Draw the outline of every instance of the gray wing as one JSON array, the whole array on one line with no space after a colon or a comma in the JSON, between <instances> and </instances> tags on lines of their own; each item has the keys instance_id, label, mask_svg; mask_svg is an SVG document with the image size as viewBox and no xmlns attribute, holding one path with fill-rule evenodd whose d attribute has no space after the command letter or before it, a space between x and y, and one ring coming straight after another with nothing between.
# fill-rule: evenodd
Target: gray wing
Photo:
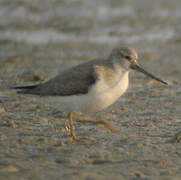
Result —
<instances>
[{"instance_id":1,"label":"gray wing","mask_svg":"<svg viewBox=\"0 0 181 180\"><path fill-rule=\"evenodd\" d=\"M44 83L40 84L36 86L30 86L26 88L20 88L25 90L18 92L20 93L27 94L31 94L45 96L61 96L86 94L91 86L97 81L94 69L94 65L89 63L85 63L72 68L65 71L54 78Z\"/></svg>"}]
</instances>

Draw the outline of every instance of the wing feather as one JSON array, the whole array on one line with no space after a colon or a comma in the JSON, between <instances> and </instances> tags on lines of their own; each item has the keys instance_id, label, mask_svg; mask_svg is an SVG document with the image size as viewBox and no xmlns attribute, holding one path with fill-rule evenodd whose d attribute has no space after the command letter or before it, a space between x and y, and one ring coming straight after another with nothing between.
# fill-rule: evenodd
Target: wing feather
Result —
<instances>
[{"instance_id":1,"label":"wing feather","mask_svg":"<svg viewBox=\"0 0 181 180\"><path fill-rule=\"evenodd\" d=\"M31 94L45 96L62 96L86 94L91 86L96 82L96 77L94 69L94 65L90 63L85 63L72 68L65 71L54 78L44 83L38 85L31 89L27 89L23 91L20 91L20 93L27 94Z\"/></svg>"}]
</instances>

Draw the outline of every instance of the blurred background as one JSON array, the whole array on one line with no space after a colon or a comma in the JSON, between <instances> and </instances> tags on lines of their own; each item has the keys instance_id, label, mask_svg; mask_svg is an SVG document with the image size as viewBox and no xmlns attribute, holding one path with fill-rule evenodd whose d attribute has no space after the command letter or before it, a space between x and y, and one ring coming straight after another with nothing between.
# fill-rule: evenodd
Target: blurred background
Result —
<instances>
[{"instance_id":1,"label":"blurred background","mask_svg":"<svg viewBox=\"0 0 181 180\"><path fill-rule=\"evenodd\" d=\"M178 65L180 53L181 28L180 24L181 12L180 13L181 4L179 0L170 1L168 0L155 0L151 1L137 0L136 1L130 0L90 0L60 0L47 0L15 1L0 1L0 43L1 49L0 56L1 66L4 61L11 63L10 67L1 69L1 79L18 76L18 80L27 81L43 79L54 75L59 70L67 65L73 65L91 59L108 55L113 48L123 44L129 46L133 47L137 50L141 57L140 61L147 66L152 66L155 72L165 76L172 80L173 73L177 73L180 69L180 64ZM169 71L166 69L169 63Z\"/></svg>"},{"instance_id":2,"label":"blurred background","mask_svg":"<svg viewBox=\"0 0 181 180\"><path fill-rule=\"evenodd\" d=\"M181 127L181 80L181 0L176 0L61 0L0 0L0 95L8 91L9 95L6 99L1 98L0 111L0 179L19 179L20 174L23 179L72 179L172 179L176 180L181 178L181 163L179 159L181 155L179 131ZM108 56L113 48L124 45L135 48L139 55L139 63L149 71L171 84L173 87L166 87L138 73L132 73L128 92L112 107L103 114L103 118L112 121L118 128L120 132L116 134L108 133L99 127L76 125L78 136L91 136L94 142L86 145L69 144L67 132L52 130L52 127L63 127L66 123L66 116L57 111L38 105L37 99L26 97L20 97L11 91L7 90L8 86L34 84L42 82L54 76L59 72L69 67L95 58Z\"/></svg>"}]
</instances>

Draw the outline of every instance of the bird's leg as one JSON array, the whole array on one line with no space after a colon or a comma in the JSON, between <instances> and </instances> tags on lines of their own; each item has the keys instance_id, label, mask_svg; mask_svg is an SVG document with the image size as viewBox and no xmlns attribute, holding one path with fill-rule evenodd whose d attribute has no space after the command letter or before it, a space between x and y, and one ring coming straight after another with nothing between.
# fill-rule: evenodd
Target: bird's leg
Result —
<instances>
[{"instance_id":1,"label":"bird's leg","mask_svg":"<svg viewBox=\"0 0 181 180\"><path fill-rule=\"evenodd\" d=\"M105 120L100 120L96 121L92 120L77 120L78 122L85 123L99 124L103 125L112 132L117 132L117 131L116 127L109 122Z\"/></svg>"},{"instance_id":2,"label":"bird's leg","mask_svg":"<svg viewBox=\"0 0 181 180\"><path fill-rule=\"evenodd\" d=\"M76 137L75 132L73 126L72 113L73 112L69 112L68 115L70 130L70 139L71 141L80 142L85 142L89 140L87 139L80 139Z\"/></svg>"}]
</instances>

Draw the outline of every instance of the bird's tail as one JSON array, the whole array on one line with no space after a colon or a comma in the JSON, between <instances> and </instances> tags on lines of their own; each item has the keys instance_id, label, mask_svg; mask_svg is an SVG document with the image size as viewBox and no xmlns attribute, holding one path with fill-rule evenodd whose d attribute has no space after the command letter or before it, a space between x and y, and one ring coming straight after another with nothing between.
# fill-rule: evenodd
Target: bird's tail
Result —
<instances>
[{"instance_id":1,"label":"bird's tail","mask_svg":"<svg viewBox=\"0 0 181 180\"><path fill-rule=\"evenodd\" d=\"M16 92L19 94L29 94L29 90L30 91L38 86L36 85L33 85L29 86L19 86L11 87L11 89L17 89L21 90ZM30 92L30 94L31 94L31 93Z\"/></svg>"},{"instance_id":2,"label":"bird's tail","mask_svg":"<svg viewBox=\"0 0 181 180\"><path fill-rule=\"evenodd\" d=\"M33 89L37 87L37 85L32 85L30 86L19 86L11 87L11 89Z\"/></svg>"}]
</instances>

